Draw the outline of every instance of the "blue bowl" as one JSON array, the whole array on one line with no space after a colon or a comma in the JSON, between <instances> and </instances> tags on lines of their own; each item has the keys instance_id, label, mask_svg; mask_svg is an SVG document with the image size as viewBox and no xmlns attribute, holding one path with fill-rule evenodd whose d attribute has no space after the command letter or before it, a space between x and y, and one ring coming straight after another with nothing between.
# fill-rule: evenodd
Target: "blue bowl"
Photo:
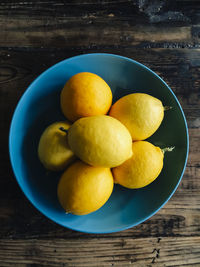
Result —
<instances>
[{"instance_id":1,"label":"blue bowl","mask_svg":"<svg viewBox=\"0 0 200 267\"><path fill-rule=\"evenodd\" d=\"M120 231L137 225L143 222L154 214L168 201L175 191L183 175L187 160L189 143L187 126L184 114L180 105L175 95L166 83L156 74L148 68L134 60L116 55L108 54L86 54L65 60L53 66L39 76L28 88L17 105L11 124L9 140L9 148L12 167L17 180L22 190L26 196L37 209L46 216L55 222L65 227L82 232L93 233L108 233ZM38 160L37 151L38 142L41 134L46 127L53 122L65 119L62 114L60 108L59 97L61 90L68 79L73 75L82 71L92 72L97 74L103 78L111 87L113 94L114 102L121 97L130 93L141 92L149 94L158 98L162 101L164 106L171 106L174 108L165 112L165 116L161 126L155 134L149 139L152 143L161 147L175 146L175 151L165 154L164 163L164 167L159 177L151 184L145 188L134 190L126 189L116 184L114 190L109 200L101 209L88 215L82 216L77 216L69 214L65 214L58 201L57 196L57 184L61 174L59 173L47 173Z\"/></svg>"}]
</instances>

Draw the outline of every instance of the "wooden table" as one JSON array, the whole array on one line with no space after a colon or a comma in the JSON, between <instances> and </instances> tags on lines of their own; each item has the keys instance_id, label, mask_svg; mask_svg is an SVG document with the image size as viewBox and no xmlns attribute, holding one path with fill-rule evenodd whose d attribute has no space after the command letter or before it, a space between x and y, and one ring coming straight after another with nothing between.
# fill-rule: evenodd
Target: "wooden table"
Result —
<instances>
[{"instance_id":1,"label":"wooden table","mask_svg":"<svg viewBox=\"0 0 200 267\"><path fill-rule=\"evenodd\" d=\"M200 266L200 104L200 2L186 0L156 1L140 0L136 1L114 0L95 1L89 0L82 1L78 0L65 1L57 0L24 1L20 0L11 1L1 0L0 5L0 130L1 137L0 152L0 266L89 266ZM188 122L190 138L190 153L186 170L179 188L167 204L155 215L144 223L123 232L99 235L78 233L64 228L49 220L35 209L25 197L18 186L11 169L8 153L8 132L12 115L18 101L30 83L42 72L52 65L63 59L76 55L91 52L105 52L118 54L129 57L147 65L163 78L170 86L177 96L184 110Z\"/></svg>"}]
</instances>

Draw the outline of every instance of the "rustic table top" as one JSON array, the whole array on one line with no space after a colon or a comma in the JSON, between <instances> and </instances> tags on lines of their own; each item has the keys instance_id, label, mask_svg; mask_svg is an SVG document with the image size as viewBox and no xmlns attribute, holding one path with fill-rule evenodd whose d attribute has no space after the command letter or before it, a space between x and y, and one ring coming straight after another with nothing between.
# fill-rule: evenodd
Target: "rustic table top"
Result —
<instances>
[{"instance_id":1,"label":"rustic table top","mask_svg":"<svg viewBox=\"0 0 200 267\"><path fill-rule=\"evenodd\" d=\"M0 5L0 131L1 137L0 152L0 266L133 266L200 266L200 110L200 2L187 0L172 0L168 1L146 0L130 1L98 0L72 0L68 1L56 0L24 1L20 0L1 0ZM54 223L38 212L25 197L18 186L11 169L8 153L8 131L13 112L17 103L29 84L42 72L52 65L63 59L76 55L91 52L106 52L118 54L132 58L148 66L163 78L170 86L177 96L183 108L188 122L190 138L190 152L186 170L178 189L168 203L154 216L136 227L117 233L100 235L96 234L85 234L66 229Z\"/></svg>"}]
</instances>

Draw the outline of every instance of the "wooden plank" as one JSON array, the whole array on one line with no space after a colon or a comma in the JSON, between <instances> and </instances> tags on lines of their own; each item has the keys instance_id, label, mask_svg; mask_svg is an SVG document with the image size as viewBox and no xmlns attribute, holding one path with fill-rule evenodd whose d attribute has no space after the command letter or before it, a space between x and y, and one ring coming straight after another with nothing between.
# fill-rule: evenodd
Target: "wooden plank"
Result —
<instances>
[{"instance_id":1,"label":"wooden plank","mask_svg":"<svg viewBox=\"0 0 200 267\"><path fill-rule=\"evenodd\" d=\"M131 238L104 238L78 239L40 240L40 241L32 239L26 240L12 240L2 239L0 242L0 262L5 266L10 266L14 264L18 266L32 266L31 263L40 266L121 266L181 266L185 265L187 266L200 265L200 237L179 237L173 238L169 237L161 238L140 238L140 239L129 237Z\"/></svg>"},{"instance_id":2,"label":"wooden plank","mask_svg":"<svg viewBox=\"0 0 200 267\"><path fill-rule=\"evenodd\" d=\"M1 92L9 94L13 93L17 98L21 95L31 81L47 68L61 60L79 54L97 52L106 52L114 53L126 56L136 60L144 64L149 67L162 77L170 86L178 97L184 108L195 110L199 106L200 102L198 95L200 82L199 78L200 58L200 49L190 50L192 49L149 49L143 50L130 47L125 47L119 48L102 46L97 48L96 46L86 49L79 47L75 48L57 49L41 49L37 50L28 48L28 49L13 48L5 49L0 48L0 76L1 88ZM12 87L17 88L14 92ZM13 86L9 86L11 82Z\"/></svg>"},{"instance_id":3,"label":"wooden plank","mask_svg":"<svg viewBox=\"0 0 200 267\"><path fill-rule=\"evenodd\" d=\"M138 47L143 46L152 45L159 42L161 46L167 43L184 45L185 44L193 46L197 38L191 35L192 28L191 26L177 27L162 27L158 28L154 26L137 26L127 25L126 22L120 21L107 24L107 20L101 18L94 23L85 23L84 19L73 17L75 18L59 19L59 18L45 22L44 19L35 19L25 18L20 19L17 17L0 19L0 26L3 38L0 39L0 47L18 47L22 45L26 47L53 47L60 48L81 46L83 47L87 47L92 44L97 46L102 45L130 45ZM199 45L195 43L195 47L199 47ZM112 27L111 24L115 24ZM78 27L77 24L77 19L78 21Z\"/></svg>"},{"instance_id":4,"label":"wooden plank","mask_svg":"<svg viewBox=\"0 0 200 267\"><path fill-rule=\"evenodd\" d=\"M107 46L111 45L118 46L131 46L147 48L153 47L176 48L189 47L199 48L200 24L200 7L193 2L185 1L181 6L179 1L158 2L146 1L75 1L67 2L53 1L39 1L39 3L30 1L1 1L0 6L0 26L1 30L0 47L54 47L61 48L82 46L88 48L91 46Z\"/></svg>"},{"instance_id":5,"label":"wooden plank","mask_svg":"<svg viewBox=\"0 0 200 267\"><path fill-rule=\"evenodd\" d=\"M101 237L115 238L118 237L132 237L136 238L147 237L164 237L168 236L175 237L180 236L185 237L196 236L200 236L199 225L200 220L199 203L200 203L199 192L194 193L191 189L185 190L185 194L179 189L172 198L159 212L146 222L135 227L122 232L116 233L109 235L101 235ZM0 234L1 238L14 239L27 239L31 238L40 239L44 238L48 239L61 238L78 238L80 237L91 238L99 235L88 235L72 231L59 226L47 219L34 208L25 198L14 183L9 185L13 189L7 190L8 186L3 187L7 192L7 194L11 199L5 197L0 199L1 203L1 213L0 217L1 223ZM14 192L16 189L17 193Z\"/></svg>"},{"instance_id":6,"label":"wooden plank","mask_svg":"<svg viewBox=\"0 0 200 267\"><path fill-rule=\"evenodd\" d=\"M56 16L79 16L83 14L92 18L100 17L109 14L113 14L108 17L128 18L133 17L136 19L132 22L136 24L148 22L153 23L167 22L176 24L178 23L187 24L196 22L198 18L200 8L197 1L183 0L180 5L180 0L160 1L154 1L148 0L142 1L120 0L90 0L86 1L74 0L67 1L57 0L24 1L17 0L13 1L2 0L0 4L0 15L13 15L24 16L28 14L33 17Z\"/></svg>"},{"instance_id":7,"label":"wooden plank","mask_svg":"<svg viewBox=\"0 0 200 267\"><path fill-rule=\"evenodd\" d=\"M184 177L177 191L167 204L155 215L147 221L131 229L118 233L112 234L111 237L126 237L130 236L135 237L144 237L155 236L159 237L172 236L200 236L199 226L200 228L200 193L200 187L199 182L200 168L192 167L187 167ZM27 238L68 238L84 236L85 238L85 234L77 233L58 226L54 223L50 221L32 207L32 205L26 200L15 181L9 177L8 177L0 183L1 191L1 196L0 200L1 204L0 222L0 236L6 238L12 238L16 239ZM86 238L90 238L89 234ZM102 235L105 237L108 235Z\"/></svg>"}]
</instances>

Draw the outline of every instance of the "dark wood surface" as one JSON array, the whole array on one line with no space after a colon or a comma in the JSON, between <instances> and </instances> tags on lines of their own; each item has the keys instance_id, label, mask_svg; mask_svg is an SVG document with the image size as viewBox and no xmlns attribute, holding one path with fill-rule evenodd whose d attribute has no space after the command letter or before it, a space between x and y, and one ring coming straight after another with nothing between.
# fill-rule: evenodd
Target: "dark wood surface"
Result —
<instances>
[{"instance_id":1,"label":"dark wood surface","mask_svg":"<svg viewBox=\"0 0 200 267\"><path fill-rule=\"evenodd\" d=\"M200 266L200 111L200 1L178 0L165 1L151 0L126 1L121 0L117 1L108 0L100 1L87 0L83 1L76 0L66 1L59 0L21 1L11 1L1 0L0 6L0 138L0 266L119 266ZM30 83L45 69L63 59L76 55L91 52L108 52L126 56L142 62L160 75L170 86L177 96L184 110L188 122L190 138L190 153L186 170L178 189L168 203L153 217L136 227L118 233L99 235L78 233L61 227L49 220L37 211L25 197L18 186L11 169L8 153L8 131L13 112L19 99Z\"/></svg>"}]
</instances>

